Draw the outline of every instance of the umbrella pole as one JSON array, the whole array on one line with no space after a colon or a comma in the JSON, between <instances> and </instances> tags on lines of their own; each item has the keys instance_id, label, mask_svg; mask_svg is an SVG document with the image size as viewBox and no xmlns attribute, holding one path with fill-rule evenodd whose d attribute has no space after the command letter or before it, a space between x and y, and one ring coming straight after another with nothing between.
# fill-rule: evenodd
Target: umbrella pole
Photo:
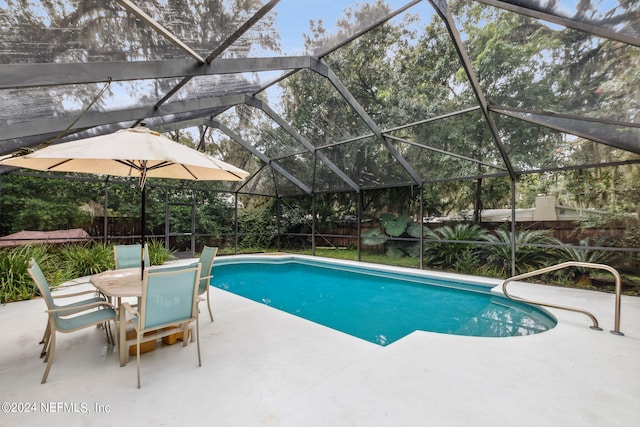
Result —
<instances>
[{"instance_id":1,"label":"umbrella pole","mask_svg":"<svg viewBox=\"0 0 640 427\"><path fill-rule=\"evenodd\" d=\"M144 277L145 258L145 227L146 205L146 187L143 183L142 190L142 194L141 217L141 281Z\"/></svg>"}]
</instances>

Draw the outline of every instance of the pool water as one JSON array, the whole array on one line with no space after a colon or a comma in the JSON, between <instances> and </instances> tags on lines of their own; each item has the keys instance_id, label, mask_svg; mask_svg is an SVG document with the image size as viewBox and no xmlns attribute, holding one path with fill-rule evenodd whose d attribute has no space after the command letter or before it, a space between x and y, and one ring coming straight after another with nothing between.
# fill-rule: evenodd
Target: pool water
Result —
<instances>
[{"instance_id":1,"label":"pool water","mask_svg":"<svg viewBox=\"0 0 640 427\"><path fill-rule=\"evenodd\" d=\"M449 281L441 279L383 272L357 267L335 266L329 263L299 261L275 262L252 262L244 260L239 263L217 263L213 269L212 285L235 294L380 345L387 345L417 330L459 335L497 337L528 335L545 331L555 326L555 319L540 309L490 294L490 287Z\"/></svg>"}]
</instances>

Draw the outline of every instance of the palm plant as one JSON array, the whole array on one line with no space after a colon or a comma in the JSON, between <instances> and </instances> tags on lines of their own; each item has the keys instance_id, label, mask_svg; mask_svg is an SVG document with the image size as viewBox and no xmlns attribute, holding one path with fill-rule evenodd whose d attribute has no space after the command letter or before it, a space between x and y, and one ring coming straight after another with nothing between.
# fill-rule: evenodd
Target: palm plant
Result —
<instances>
[{"instance_id":1,"label":"palm plant","mask_svg":"<svg viewBox=\"0 0 640 427\"><path fill-rule=\"evenodd\" d=\"M465 223L461 223L454 227L446 226L441 227L435 230L427 230L425 233L425 239L434 241L425 244L425 259L429 260L429 264L443 268L455 268L458 264L463 263L465 271L469 272L471 262L476 259L480 250L471 242L476 242L484 240L487 235L487 231L475 224Z\"/></svg>"},{"instance_id":2,"label":"palm plant","mask_svg":"<svg viewBox=\"0 0 640 427\"><path fill-rule=\"evenodd\" d=\"M566 262L573 261L608 265L616 263L620 257L617 253L612 251L583 249L565 246L560 249L558 254L559 262ZM573 275L574 281L577 285L590 288L592 285L590 273L590 269L582 267L572 267L570 270ZM598 241L595 246L605 246L605 241Z\"/></svg>"},{"instance_id":3,"label":"palm plant","mask_svg":"<svg viewBox=\"0 0 640 427\"><path fill-rule=\"evenodd\" d=\"M516 247L515 256L515 264L516 274L519 274L538 269L548 264L551 259L557 259L557 250L547 248L538 245L562 245L559 240L549 235L547 230L517 230L515 236L515 243ZM491 244L483 247L482 251L482 255L486 262L487 267L494 268L497 273L503 276L511 275L511 232L504 230L496 230L495 235L486 235L485 238Z\"/></svg>"}]
</instances>

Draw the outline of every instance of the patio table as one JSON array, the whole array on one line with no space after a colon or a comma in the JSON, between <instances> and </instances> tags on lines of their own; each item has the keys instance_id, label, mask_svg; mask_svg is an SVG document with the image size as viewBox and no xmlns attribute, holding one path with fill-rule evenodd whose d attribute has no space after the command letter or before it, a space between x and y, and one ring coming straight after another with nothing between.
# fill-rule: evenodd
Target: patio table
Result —
<instances>
[{"instance_id":1,"label":"patio table","mask_svg":"<svg viewBox=\"0 0 640 427\"><path fill-rule=\"evenodd\" d=\"M118 341L119 351L120 366L125 366L127 359L126 350L126 346L122 344L125 340L126 330L124 330L126 322L123 321L122 316L124 316L120 309L122 298L132 297L136 297L139 305L142 294L142 281L139 267L128 268L113 270L109 270L92 275L89 280L97 289L111 300L115 299L115 305L119 313L119 324L118 331L119 337Z\"/></svg>"},{"instance_id":2,"label":"patio table","mask_svg":"<svg viewBox=\"0 0 640 427\"><path fill-rule=\"evenodd\" d=\"M120 366L124 366L127 362L127 350L125 345L121 345L122 342L126 342L126 313L120 309L122 298L130 298L135 297L139 307L142 296L143 281L141 278L140 267L124 268L125 269L108 270L90 276L89 281L92 284L113 303L117 310L119 322L118 331L119 341L118 339ZM160 269L173 267L173 265L161 265L148 268L152 271Z\"/></svg>"},{"instance_id":3,"label":"patio table","mask_svg":"<svg viewBox=\"0 0 640 427\"><path fill-rule=\"evenodd\" d=\"M114 270L109 270L95 274L90 277L90 282L101 292L106 296L111 298L115 298L119 301L115 306L119 306L122 298L127 297L135 297L140 298L142 295L142 280L140 276L140 267L129 268Z\"/></svg>"}]
</instances>

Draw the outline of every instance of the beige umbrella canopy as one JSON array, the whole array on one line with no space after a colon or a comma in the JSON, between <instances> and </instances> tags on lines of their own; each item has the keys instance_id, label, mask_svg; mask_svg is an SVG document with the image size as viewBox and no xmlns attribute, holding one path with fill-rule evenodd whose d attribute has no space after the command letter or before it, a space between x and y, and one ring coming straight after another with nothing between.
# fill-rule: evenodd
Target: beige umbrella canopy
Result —
<instances>
[{"instance_id":1,"label":"beige umbrella canopy","mask_svg":"<svg viewBox=\"0 0 640 427\"><path fill-rule=\"evenodd\" d=\"M45 171L87 173L140 178L142 187L146 178L169 178L191 180L221 180L240 181L247 177L249 173L234 166L216 159L211 156L170 140L158 133L143 127L120 130L114 133L53 145L22 156L11 157L0 160L0 165L13 166Z\"/></svg>"},{"instance_id":2,"label":"beige umbrella canopy","mask_svg":"<svg viewBox=\"0 0 640 427\"><path fill-rule=\"evenodd\" d=\"M167 178L189 180L216 180L241 181L248 176L248 172L208 155L173 141L144 127L119 130L114 133L54 145L20 156L6 157L0 161L0 166L11 166L53 172L70 172L129 177L137 177L142 190L142 244L144 248L145 184L147 178Z\"/></svg>"}]
</instances>

